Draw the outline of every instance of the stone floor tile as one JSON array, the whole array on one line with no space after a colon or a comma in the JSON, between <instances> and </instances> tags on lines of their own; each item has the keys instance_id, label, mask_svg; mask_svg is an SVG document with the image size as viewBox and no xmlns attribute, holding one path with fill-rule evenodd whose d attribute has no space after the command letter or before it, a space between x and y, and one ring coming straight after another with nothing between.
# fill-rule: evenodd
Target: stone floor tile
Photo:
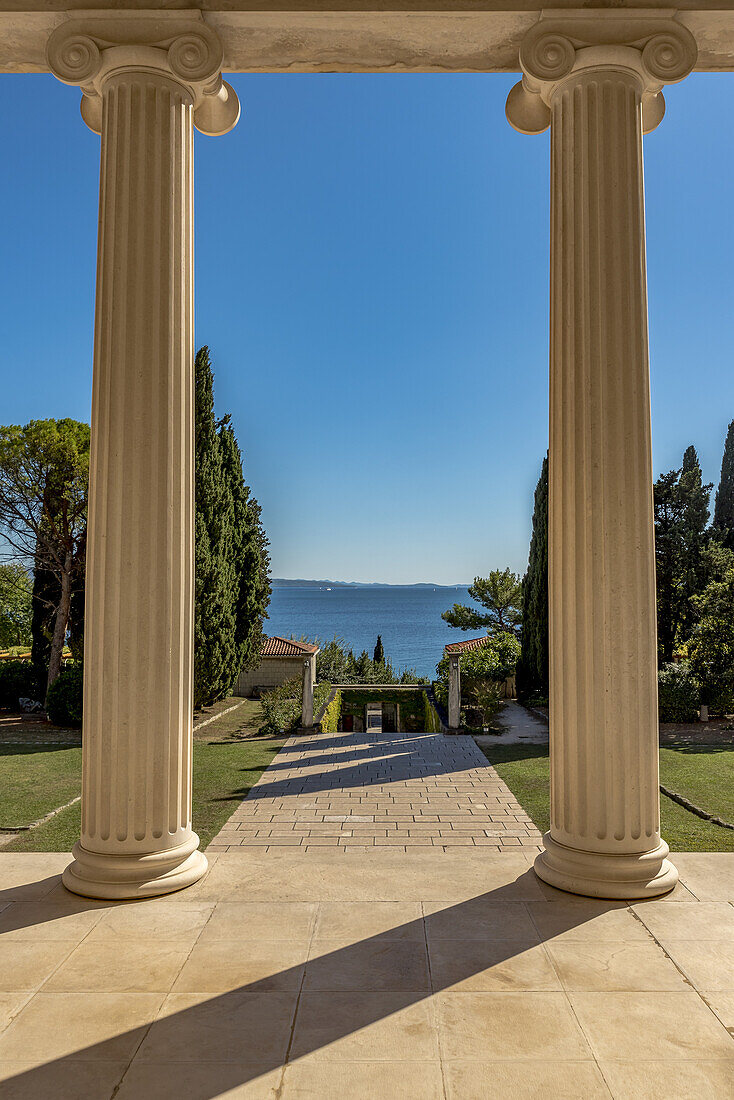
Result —
<instances>
[{"instance_id":1,"label":"stone floor tile","mask_svg":"<svg viewBox=\"0 0 734 1100\"><path fill-rule=\"evenodd\" d=\"M734 992L734 940L703 940L699 942L692 940L677 940L665 938L661 939L662 946L696 989L720 992Z\"/></svg>"},{"instance_id":2,"label":"stone floor tile","mask_svg":"<svg viewBox=\"0 0 734 1100\"><path fill-rule=\"evenodd\" d=\"M128 940L121 949L119 942L98 941L94 942L84 941L77 947L47 981L43 991L62 993L106 992L123 993L142 993L168 992L187 958L191 945L180 941L168 942L158 937L151 937L140 941Z\"/></svg>"},{"instance_id":3,"label":"stone floor tile","mask_svg":"<svg viewBox=\"0 0 734 1100\"><path fill-rule=\"evenodd\" d=\"M348 946L342 946L341 942L324 939L312 945L304 981L304 991L376 991L397 992L430 991L430 982L425 944L409 941L397 941L377 936Z\"/></svg>"},{"instance_id":4,"label":"stone floor tile","mask_svg":"<svg viewBox=\"0 0 734 1100\"><path fill-rule=\"evenodd\" d=\"M214 907L212 903L189 903L184 901L167 911L164 926L162 926L159 907L155 902L145 901L116 906L103 913L87 937L87 943L99 942L125 944L130 940L139 941L162 935L167 942L192 946L212 915Z\"/></svg>"},{"instance_id":5,"label":"stone floor tile","mask_svg":"<svg viewBox=\"0 0 734 1100\"><path fill-rule=\"evenodd\" d=\"M69 941L82 939L102 917L103 909L71 906L42 900L33 902L20 902L10 904L0 912L0 943L12 940L41 941L64 940Z\"/></svg>"},{"instance_id":6,"label":"stone floor tile","mask_svg":"<svg viewBox=\"0 0 734 1100\"><path fill-rule=\"evenodd\" d=\"M76 940L23 941L5 940L0 943L0 992L10 992L29 991L35 989L47 980L78 944Z\"/></svg>"},{"instance_id":7,"label":"stone floor tile","mask_svg":"<svg viewBox=\"0 0 734 1100\"><path fill-rule=\"evenodd\" d=\"M200 943L216 940L228 940L232 942L284 941L293 945L307 945L312 934L318 908L317 903L276 903L219 902L214 909L199 938Z\"/></svg>"},{"instance_id":8,"label":"stone floor tile","mask_svg":"<svg viewBox=\"0 0 734 1100\"><path fill-rule=\"evenodd\" d=\"M171 994L166 999L159 1017L148 1032L136 1058L136 1062L171 1063L234 1063L276 1067L284 1063L292 1028L297 998L295 993L266 992L251 993L235 991L217 996Z\"/></svg>"},{"instance_id":9,"label":"stone floor tile","mask_svg":"<svg viewBox=\"0 0 734 1100\"><path fill-rule=\"evenodd\" d=\"M28 991L18 991L10 993L0 993L0 1033L4 1030L27 1002L33 994Z\"/></svg>"},{"instance_id":10,"label":"stone floor tile","mask_svg":"<svg viewBox=\"0 0 734 1100\"><path fill-rule=\"evenodd\" d=\"M554 903L529 903L528 909L542 940L562 940L566 942L597 942L604 941L649 943L652 939L647 929L623 903L610 902L579 898L578 900L559 901Z\"/></svg>"},{"instance_id":11,"label":"stone floor tile","mask_svg":"<svg viewBox=\"0 0 734 1100\"><path fill-rule=\"evenodd\" d=\"M730 1100L734 1093L734 1062L710 1061L673 1062L669 1061L646 1061L630 1063L605 1061L600 1067L614 1100L704 1100Z\"/></svg>"},{"instance_id":12,"label":"stone floor tile","mask_svg":"<svg viewBox=\"0 0 734 1100\"><path fill-rule=\"evenodd\" d=\"M703 991L699 990L702 997L716 1015L731 1034L734 1035L734 993L728 992L719 992Z\"/></svg>"},{"instance_id":13,"label":"stone floor tile","mask_svg":"<svg viewBox=\"0 0 734 1100\"><path fill-rule=\"evenodd\" d=\"M683 884L701 901L711 901L734 902L734 862L730 857L730 853L673 853L670 858L678 870Z\"/></svg>"},{"instance_id":14,"label":"stone floor tile","mask_svg":"<svg viewBox=\"0 0 734 1100\"><path fill-rule=\"evenodd\" d=\"M659 939L667 938L678 940L690 939L694 940L729 939L734 940L734 906L723 902L684 902L673 906L663 901L647 901L633 904L633 910L655 937Z\"/></svg>"},{"instance_id":15,"label":"stone floor tile","mask_svg":"<svg viewBox=\"0 0 734 1100\"><path fill-rule=\"evenodd\" d=\"M448 1100L542 1100L609 1100L610 1095L595 1061L540 1061L500 1062L453 1061L445 1064Z\"/></svg>"},{"instance_id":16,"label":"stone floor tile","mask_svg":"<svg viewBox=\"0 0 734 1100\"><path fill-rule=\"evenodd\" d=\"M290 1055L291 1062L310 1054L314 1061L338 1062L369 1061L406 1061L417 1062L434 1061L439 1058L439 1047L432 1009L427 998L419 994L378 992L318 993L305 991L301 996Z\"/></svg>"},{"instance_id":17,"label":"stone floor tile","mask_svg":"<svg viewBox=\"0 0 734 1100\"><path fill-rule=\"evenodd\" d=\"M433 939L486 939L516 941L522 946L529 946L541 942L538 933L525 905L521 902L493 903L491 895L472 898L458 905L438 902L427 902L423 904L426 932L429 942Z\"/></svg>"},{"instance_id":18,"label":"stone floor tile","mask_svg":"<svg viewBox=\"0 0 734 1100\"><path fill-rule=\"evenodd\" d=\"M129 1059L144 1037L149 1026L155 1018L164 999L161 994L141 993L124 994L108 993L83 994L77 993L50 993L40 992L31 999L0 1037L0 1062L19 1061L41 1065L56 1059L72 1057L75 1061L111 1062Z\"/></svg>"},{"instance_id":19,"label":"stone floor tile","mask_svg":"<svg viewBox=\"0 0 734 1100\"><path fill-rule=\"evenodd\" d=\"M227 1100L271 1100L282 1095L280 1088L284 1072L282 1067L273 1068L271 1064L231 1063L147 1062L136 1058L126 1073L119 1091L115 1095L115 1100L211 1100L215 1097L227 1096Z\"/></svg>"},{"instance_id":20,"label":"stone floor tile","mask_svg":"<svg viewBox=\"0 0 734 1100\"><path fill-rule=\"evenodd\" d=\"M307 951L307 945L243 938L235 940L205 940L196 944L182 968L173 988L175 993L221 993L240 989L251 993L269 991L297 991L301 984Z\"/></svg>"},{"instance_id":21,"label":"stone floor tile","mask_svg":"<svg viewBox=\"0 0 734 1100\"><path fill-rule=\"evenodd\" d=\"M484 939L458 940L436 939L428 942L432 985L435 991L448 990L493 992L514 991L561 991L562 985L542 945L519 947L516 941L500 941Z\"/></svg>"},{"instance_id":22,"label":"stone floor tile","mask_svg":"<svg viewBox=\"0 0 734 1100\"><path fill-rule=\"evenodd\" d=\"M338 1098L342 1100L365 1100L381 1097L391 1100L443 1100L444 1092L440 1062L399 1061L326 1063L306 1058L289 1065L286 1069L282 1094L283 1100L314 1100L318 1098Z\"/></svg>"},{"instance_id":23,"label":"stone floor tile","mask_svg":"<svg viewBox=\"0 0 734 1100\"><path fill-rule=\"evenodd\" d=\"M591 1052L565 994L556 992L448 992L435 996L444 1059L450 1060L484 1061L540 1059L545 1060L586 1060L591 1058Z\"/></svg>"},{"instance_id":24,"label":"stone floor tile","mask_svg":"<svg viewBox=\"0 0 734 1100\"><path fill-rule=\"evenodd\" d=\"M37 1097L52 1100L110 1100L127 1067L127 1061L111 1062L89 1062L64 1060L39 1066L26 1062L0 1062L0 1096L5 1100L32 1100Z\"/></svg>"},{"instance_id":25,"label":"stone floor tile","mask_svg":"<svg viewBox=\"0 0 734 1100\"><path fill-rule=\"evenodd\" d=\"M637 993L569 993L569 999L598 1060L697 1060L734 1059L734 1040L695 991L681 993L671 992Z\"/></svg>"},{"instance_id":26,"label":"stone floor tile","mask_svg":"<svg viewBox=\"0 0 734 1100\"><path fill-rule=\"evenodd\" d=\"M569 991L625 991L634 992L657 991L687 991L690 987L674 964L656 943L564 942L550 942L546 944L547 951L564 988Z\"/></svg>"},{"instance_id":27,"label":"stone floor tile","mask_svg":"<svg viewBox=\"0 0 734 1100\"><path fill-rule=\"evenodd\" d=\"M313 942L313 950L320 951L321 945L328 942L332 950L337 944L352 945L379 935L381 943L397 940L410 940L423 944L425 938L421 905L416 902L374 902L342 903L326 902L320 905Z\"/></svg>"}]
</instances>

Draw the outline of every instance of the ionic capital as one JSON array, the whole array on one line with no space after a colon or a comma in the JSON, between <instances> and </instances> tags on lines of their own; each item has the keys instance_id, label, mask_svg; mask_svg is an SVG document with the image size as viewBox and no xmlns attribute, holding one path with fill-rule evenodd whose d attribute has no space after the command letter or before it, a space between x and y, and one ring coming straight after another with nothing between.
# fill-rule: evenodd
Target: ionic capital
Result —
<instances>
[{"instance_id":1,"label":"ionic capital","mask_svg":"<svg viewBox=\"0 0 734 1100\"><path fill-rule=\"evenodd\" d=\"M146 13L131 13L127 16L111 12L70 19L52 32L47 45L47 61L50 71L62 82L80 87L82 91L81 113L84 120L93 131L100 133L102 124L102 99L106 82L125 73L146 73L166 76L183 86L192 97L194 125L204 134L217 135L228 132L238 121L240 110L237 94L221 75L223 56L222 45L216 33L206 25L198 12L156 13L156 18L146 18Z\"/></svg>"},{"instance_id":2,"label":"ionic capital","mask_svg":"<svg viewBox=\"0 0 734 1100\"><path fill-rule=\"evenodd\" d=\"M642 103L643 132L654 130L664 116L665 104L662 89L666 84L681 81L692 71L697 59L697 47L693 35L682 25L671 18L639 13L595 10L557 15L542 16L526 35L521 43L519 57L523 78L510 92L506 104L506 116L512 127L524 134L542 133L550 125L552 100L557 90L590 71L625 72L638 82Z\"/></svg>"}]
</instances>

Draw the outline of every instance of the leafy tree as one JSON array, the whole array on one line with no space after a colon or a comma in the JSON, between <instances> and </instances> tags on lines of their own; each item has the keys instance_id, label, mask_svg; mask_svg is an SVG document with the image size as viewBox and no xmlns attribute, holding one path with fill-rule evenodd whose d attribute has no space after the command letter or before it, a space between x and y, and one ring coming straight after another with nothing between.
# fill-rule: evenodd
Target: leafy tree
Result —
<instances>
[{"instance_id":1,"label":"leafy tree","mask_svg":"<svg viewBox=\"0 0 734 1100\"><path fill-rule=\"evenodd\" d=\"M693 625L693 611L691 599L702 592L707 582L706 547L708 539L707 527L709 516L708 507L711 485L704 485L695 448L691 446L685 452L682 468L662 475L655 483L654 491L659 663L663 665L672 661L675 646L687 637Z\"/></svg>"},{"instance_id":2,"label":"leafy tree","mask_svg":"<svg viewBox=\"0 0 734 1100\"><path fill-rule=\"evenodd\" d=\"M30 643L32 595L32 586L26 569L16 562L0 565L0 648L6 648L25 645Z\"/></svg>"},{"instance_id":3,"label":"leafy tree","mask_svg":"<svg viewBox=\"0 0 734 1100\"><path fill-rule=\"evenodd\" d=\"M688 659L691 670L701 686L701 700L716 710L728 710L734 703L734 554L730 553L729 564L720 579L713 580L701 595L693 598L692 602L697 621L693 634L688 643Z\"/></svg>"},{"instance_id":4,"label":"leafy tree","mask_svg":"<svg viewBox=\"0 0 734 1100\"><path fill-rule=\"evenodd\" d=\"M549 689L548 581L548 455L542 462L541 474L535 491L531 538L527 571L523 581L522 627L521 640L522 651L517 667L517 690L521 698L536 694L547 697Z\"/></svg>"},{"instance_id":5,"label":"leafy tree","mask_svg":"<svg viewBox=\"0 0 734 1100\"><path fill-rule=\"evenodd\" d=\"M89 426L70 419L33 421L23 427L13 425L0 428L0 532L12 557L28 569L32 565L51 574L58 587L34 592L35 599L44 601L52 612L52 627L49 650L46 692L59 674L74 593L83 585L86 549L86 525L89 463Z\"/></svg>"},{"instance_id":6,"label":"leafy tree","mask_svg":"<svg viewBox=\"0 0 734 1100\"><path fill-rule=\"evenodd\" d=\"M519 576L508 569L491 571L488 578L476 577L473 584L468 589L469 596L486 608L486 612L480 612L473 608L455 603L452 608L442 613L442 617L450 626L466 631L487 628L489 634L511 632L518 634L522 618L522 584Z\"/></svg>"},{"instance_id":7,"label":"leafy tree","mask_svg":"<svg viewBox=\"0 0 734 1100\"><path fill-rule=\"evenodd\" d=\"M381 635L378 634L373 655L373 660L375 664L385 664L385 655Z\"/></svg>"},{"instance_id":8,"label":"leafy tree","mask_svg":"<svg viewBox=\"0 0 734 1100\"><path fill-rule=\"evenodd\" d=\"M381 663L371 658L365 650L356 659L352 650L348 649L343 639L336 637L329 642L323 643L317 641L320 647L316 660L316 673L318 682L324 681L335 684L405 683L426 684L427 678L419 676L414 669L404 669L397 674L389 657L384 656ZM300 641L310 641L304 636Z\"/></svg>"},{"instance_id":9,"label":"leafy tree","mask_svg":"<svg viewBox=\"0 0 734 1100\"><path fill-rule=\"evenodd\" d=\"M487 640L483 646L472 649L462 655L460 661L462 697L473 698L477 684L481 682L501 683L515 673L517 662L520 655L520 644L514 634L507 632L498 633ZM448 700L449 666L449 657L445 653L437 665L437 679L434 687L437 698L445 708Z\"/></svg>"},{"instance_id":10,"label":"leafy tree","mask_svg":"<svg viewBox=\"0 0 734 1100\"><path fill-rule=\"evenodd\" d=\"M734 549L734 419L729 425L724 448L719 486L716 492L713 521L713 527L719 540L729 549Z\"/></svg>"}]
</instances>

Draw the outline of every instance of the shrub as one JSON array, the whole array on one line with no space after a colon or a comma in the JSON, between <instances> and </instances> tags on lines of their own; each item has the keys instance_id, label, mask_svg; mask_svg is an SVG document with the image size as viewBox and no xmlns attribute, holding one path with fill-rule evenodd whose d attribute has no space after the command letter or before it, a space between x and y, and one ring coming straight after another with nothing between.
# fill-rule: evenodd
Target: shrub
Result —
<instances>
[{"instance_id":1,"label":"shrub","mask_svg":"<svg viewBox=\"0 0 734 1100\"><path fill-rule=\"evenodd\" d=\"M261 706L264 719L261 730L268 733L288 732L297 726L301 718L302 696L302 682L300 678L294 678L279 685L261 696Z\"/></svg>"},{"instance_id":2,"label":"shrub","mask_svg":"<svg viewBox=\"0 0 734 1100\"><path fill-rule=\"evenodd\" d=\"M29 661L11 660L0 662L0 708L18 709L20 697L36 698L38 693L34 668Z\"/></svg>"},{"instance_id":3,"label":"shrub","mask_svg":"<svg viewBox=\"0 0 734 1100\"><path fill-rule=\"evenodd\" d=\"M334 698L328 705L325 710L320 723L322 732L337 733L341 715L342 697L341 691L337 690Z\"/></svg>"},{"instance_id":4,"label":"shrub","mask_svg":"<svg viewBox=\"0 0 734 1100\"><path fill-rule=\"evenodd\" d=\"M689 666L684 663L670 663L662 667L658 674L659 719L664 722L688 722L697 720L700 701L700 687Z\"/></svg>"},{"instance_id":5,"label":"shrub","mask_svg":"<svg viewBox=\"0 0 734 1100\"><path fill-rule=\"evenodd\" d=\"M49 719L53 724L61 726L79 727L82 723L83 695L83 666L79 663L70 663L65 667L51 686L47 694L46 706Z\"/></svg>"}]
</instances>

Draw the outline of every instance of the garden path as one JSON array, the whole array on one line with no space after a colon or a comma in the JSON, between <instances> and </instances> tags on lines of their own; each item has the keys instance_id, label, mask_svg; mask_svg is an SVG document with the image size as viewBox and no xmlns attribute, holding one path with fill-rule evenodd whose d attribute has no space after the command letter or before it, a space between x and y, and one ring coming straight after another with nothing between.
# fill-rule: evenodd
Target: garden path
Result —
<instances>
[{"instance_id":1,"label":"garden path","mask_svg":"<svg viewBox=\"0 0 734 1100\"><path fill-rule=\"evenodd\" d=\"M226 851L249 847L296 850L321 854L357 851L365 852L443 850L480 847L489 852L523 851L534 854L541 847L541 835L509 789L488 762L471 737L430 733L371 733L303 734L291 737L210 845L208 851Z\"/></svg>"}]
</instances>

